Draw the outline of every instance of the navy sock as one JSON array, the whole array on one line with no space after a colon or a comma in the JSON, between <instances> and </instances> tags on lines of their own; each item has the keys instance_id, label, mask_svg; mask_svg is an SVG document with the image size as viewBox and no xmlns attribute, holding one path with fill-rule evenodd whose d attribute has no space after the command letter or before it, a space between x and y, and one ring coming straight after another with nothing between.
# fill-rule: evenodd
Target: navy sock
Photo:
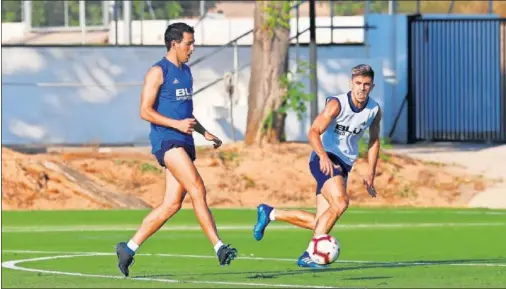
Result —
<instances>
[{"instance_id":1,"label":"navy sock","mask_svg":"<svg viewBox=\"0 0 506 289\"><path fill-rule=\"evenodd\" d=\"M135 254L135 252L127 246L125 246L127 252L132 256L136 255Z\"/></svg>"}]
</instances>

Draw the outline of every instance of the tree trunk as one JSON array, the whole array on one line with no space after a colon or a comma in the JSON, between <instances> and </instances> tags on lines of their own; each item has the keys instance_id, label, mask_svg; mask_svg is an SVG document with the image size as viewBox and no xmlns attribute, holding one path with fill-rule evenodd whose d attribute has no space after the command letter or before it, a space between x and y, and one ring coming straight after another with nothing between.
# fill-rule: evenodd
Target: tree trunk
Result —
<instances>
[{"instance_id":1,"label":"tree trunk","mask_svg":"<svg viewBox=\"0 0 506 289\"><path fill-rule=\"evenodd\" d=\"M261 144L264 140L270 143L278 142L283 134L285 114L275 113L282 103L284 94L284 90L280 85L279 78L283 75L287 73L287 59L289 44L289 37L290 29L281 25L275 25L273 28L268 26L267 21L269 16L266 11L267 6L273 7L275 11L283 11L283 1L257 1L254 14L254 39L252 47L252 60L250 81L249 85L248 108L247 124L245 138L246 145ZM264 126L264 121L269 117L271 113L274 113L272 122L272 126Z\"/></svg>"}]
</instances>

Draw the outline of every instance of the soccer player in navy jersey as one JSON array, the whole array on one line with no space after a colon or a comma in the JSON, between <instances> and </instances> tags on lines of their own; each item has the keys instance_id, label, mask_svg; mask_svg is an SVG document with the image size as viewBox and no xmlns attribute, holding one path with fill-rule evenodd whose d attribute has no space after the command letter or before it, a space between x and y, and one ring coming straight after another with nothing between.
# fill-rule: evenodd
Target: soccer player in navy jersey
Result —
<instances>
[{"instance_id":1,"label":"soccer player in navy jersey","mask_svg":"<svg viewBox=\"0 0 506 289\"><path fill-rule=\"evenodd\" d=\"M118 258L118 267L125 276L129 276L129 267L132 263L135 253L144 241L157 231L170 218L179 211L186 194L189 193L197 219L205 234L214 247L220 266L228 265L237 255L236 249L224 244L219 237L214 219L206 200L206 190L203 181L194 164L196 157L194 141L192 134L195 131L203 135L206 140L213 142L214 148L218 148L223 143L220 139L206 130L193 115L193 80L190 68L186 65L194 49L194 29L185 23L172 23L165 31L165 42L167 49L166 55L152 66L145 76L141 97L140 112L141 118L150 122L151 130L149 135L153 153L160 165L165 168L166 186L163 202L145 217L140 227L131 239L127 242L121 242L116 245L116 251Z\"/></svg>"}]
</instances>

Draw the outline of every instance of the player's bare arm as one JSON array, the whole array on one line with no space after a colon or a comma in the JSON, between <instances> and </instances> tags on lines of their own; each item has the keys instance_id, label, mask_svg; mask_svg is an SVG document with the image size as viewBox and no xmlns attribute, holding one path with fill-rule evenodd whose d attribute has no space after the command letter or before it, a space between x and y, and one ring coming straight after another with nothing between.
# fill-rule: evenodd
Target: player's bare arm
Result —
<instances>
[{"instance_id":1,"label":"player's bare arm","mask_svg":"<svg viewBox=\"0 0 506 289\"><path fill-rule=\"evenodd\" d=\"M177 120L166 117L156 111L153 107L157 97L159 89L163 82L163 72L160 66L152 66L146 74L141 94L140 115L141 118L151 123L177 129L182 132L190 134L193 132L196 123L195 119L190 118L182 120Z\"/></svg>"},{"instance_id":2,"label":"player's bare arm","mask_svg":"<svg viewBox=\"0 0 506 289\"><path fill-rule=\"evenodd\" d=\"M369 188L374 188L374 179L376 168L380 147L380 138L379 140L380 132L380 123L382 115L381 107L378 112L373 122L370 127L369 131L370 139L369 137L368 152L367 158L368 160L368 172L366 178L366 183Z\"/></svg>"},{"instance_id":3,"label":"player's bare arm","mask_svg":"<svg viewBox=\"0 0 506 289\"><path fill-rule=\"evenodd\" d=\"M196 129L194 130L204 136L205 139L209 141L213 141L214 145L213 143L214 148L219 148L217 147L221 146L222 142L219 138L207 131L197 119L193 116L195 118L196 124L194 128Z\"/></svg>"},{"instance_id":4,"label":"player's bare arm","mask_svg":"<svg viewBox=\"0 0 506 289\"><path fill-rule=\"evenodd\" d=\"M333 175L333 167L335 166L330 159L324 149L320 137L327 128L333 119L338 116L341 108L338 100L332 99L326 105L324 109L315 119L309 131L308 137L310 145L311 145L316 153L320 158L320 167L323 172L328 175L329 174Z\"/></svg>"}]
</instances>

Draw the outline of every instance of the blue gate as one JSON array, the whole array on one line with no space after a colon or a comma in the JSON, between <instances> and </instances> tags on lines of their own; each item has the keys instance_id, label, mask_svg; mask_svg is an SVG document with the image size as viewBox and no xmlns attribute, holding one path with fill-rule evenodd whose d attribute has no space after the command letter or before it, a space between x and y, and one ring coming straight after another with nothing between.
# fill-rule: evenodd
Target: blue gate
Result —
<instances>
[{"instance_id":1,"label":"blue gate","mask_svg":"<svg viewBox=\"0 0 506 289\"><path fill-rule=\"evenodd\" d=\"M409 141L414 142L422 140L439 141L506 142L506 19L473 19L469 18L459 19L425 19L418 16L408 16L408 115Z\"/></svg>"}]
</instances>

